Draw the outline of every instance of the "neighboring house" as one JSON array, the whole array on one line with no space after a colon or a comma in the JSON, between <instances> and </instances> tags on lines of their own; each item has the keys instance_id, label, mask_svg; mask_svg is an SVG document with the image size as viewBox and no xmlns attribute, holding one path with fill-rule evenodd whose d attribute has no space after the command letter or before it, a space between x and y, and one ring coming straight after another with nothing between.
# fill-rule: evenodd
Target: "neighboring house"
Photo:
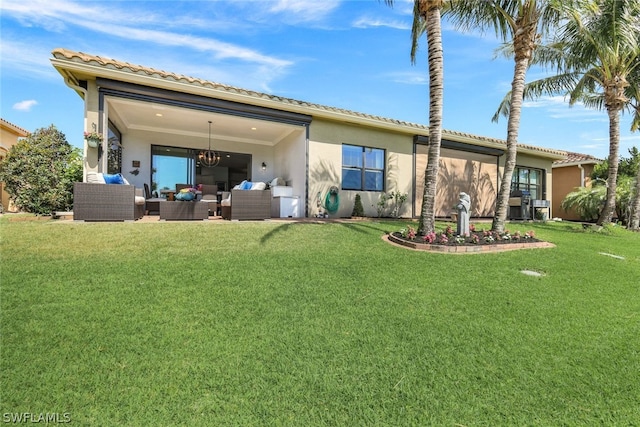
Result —
<instances>
[{"instance_id":1,"label":"neighboring house","mask_svg":"<svg viewBox=\"0 0 640 427\"><path fill-rule=\"evenodd\" d=\"M121 172L129 182L141 188L146 182L152 189L173 188L176 183L213 184L228 189L243 180L268 181L277 177L283 178L302 202L302 216L316 216L331 186L338 187L340 202L336 217L351 216L356 194L360 194L366 216L376 216L378 199L383 192L399 191L409 196L400 214L404 217L420 216L428 140L428 126L420 125L271 95L64 49L55 49L51 61L69 87L76 91L85 101L85 131L97 131L105 137L105 142L98 149L84 145L84 171ZM499 179L505 160L506 143L502 140L443 130L440 181L437 203L437 216L448 216L461 191L471 194L473 217L493 217ZM565 152L520 144L512 188L531 191L532 198L551 200L552 178L552 162L565 157ZM210 145L223 156L216 168L201 167L196 154ZM207 128L212 120L211 135Z\"/></svg>"},{"instance_id":2,"label":"neighboring house","mask_svg":"<svg viewBox=\"0 0 640 427\"><path fill-rule=\"evenodd\" d=\"M567 211L563 210L560 205L565 197L576 189L582 187L591 187L591 175L595 166L603 161L590 155L571 152L566 152L567 156L563 159L554 161L552 172L553 177L552 194L552 217L568 220L580 220L580 217L573 208Z\"/></svg>"},{"instance_id":3,"label":"neighboring house","mask_svg":"<svg viewBox=\"0 0 640 427\"><path fill-rule=\"evenodd\" d=\"M20 138L28 136L31 133L1 118L0 119L0 161L4 160L10 148L16 144ZM5 190L3 182L0 182L0 212L13 212L17 211L13 203L9 198L9 194Z\"/></svg>"}]
</instances>

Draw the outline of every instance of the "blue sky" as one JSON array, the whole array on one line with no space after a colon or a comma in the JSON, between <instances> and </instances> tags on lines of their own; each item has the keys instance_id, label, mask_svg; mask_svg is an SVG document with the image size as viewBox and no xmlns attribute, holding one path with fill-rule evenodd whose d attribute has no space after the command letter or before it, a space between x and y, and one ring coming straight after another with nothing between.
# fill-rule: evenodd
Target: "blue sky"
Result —
<instances>
[{"instance_id":1,"label":"blue sky","mask_svg":"<svg viewBox=\"0 0 640 427\"><path fill-rule=\"evenodd\" d=\"M410 29L412 17L412 1L396 0L394 9L377 0L161 1L3 0L0 4L1 34L0 115L6 120L30 131L53 124L64 133L71 145L82 146L83 103L79 96L65 85L61 77L50 64L51 50L60 47L290 98L422 124L428 124L428 85L426 43L423 38L416 65L410 63ZM457 32L445 21L442 26L445 57L444 129L506 139L506 118L495 124L490 120L500 101L509 89L513 70L513 61L504 58L492 59L498 43L492 34L464 34ZM604 159L608 154L608 120L605 112L584 109L578 105L571 108L560 95L525 103L519 137L521 143L584 153ZM629 147L640 146L640 134L629 132L630 115L622 117L620 155L627 156ZM531 69L527 80L541 77L542 71Z\"/></svg>"}]
</instances>

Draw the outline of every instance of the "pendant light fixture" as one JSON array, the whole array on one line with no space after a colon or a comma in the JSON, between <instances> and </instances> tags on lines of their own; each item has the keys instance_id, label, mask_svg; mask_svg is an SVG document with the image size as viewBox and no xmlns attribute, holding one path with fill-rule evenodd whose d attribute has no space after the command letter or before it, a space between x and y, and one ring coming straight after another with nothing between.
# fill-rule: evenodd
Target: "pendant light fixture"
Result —
<instances>
[{"instance_id":1,"label":"pendant light fixture","mask_svg":"<svg viewBox=\"0 0 640 427\"><path fill-rule=\"evenodd\" d=\"M212 121L208 121L209 127L209 131L208 150L203 150L198 154L198 158L202 166L207 167L214 167L218 165L220 161L221 157L217 152L211 150L211 127Z\"/></svg>"}]
</instances>

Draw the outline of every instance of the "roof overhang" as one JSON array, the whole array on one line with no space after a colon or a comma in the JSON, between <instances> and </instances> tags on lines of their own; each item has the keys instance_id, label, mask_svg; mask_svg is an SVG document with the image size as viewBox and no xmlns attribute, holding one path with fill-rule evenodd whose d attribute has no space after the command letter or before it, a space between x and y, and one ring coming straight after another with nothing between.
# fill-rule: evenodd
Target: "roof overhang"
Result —
<instances>
[{"instance_id":1,"label":"roof overhang","mask_svg":"<svg viewBox=\"0 0 640 427\"><path fill-rule=\"evenodd\" d=\"M83 96L83 81L92 80L120 82L163 90L217 101L222 103L226 102L285 113L352 124L415 136L427 136L429 132L428 126L361 113L257 92L186 76L131 64L110 59L62 49L54 49L51 63L63 77L67 84ZM474 145L497 150L506 150L506 141L447 130L443 130L443 138L457 143ZM519 144L517 148L517 152L557 160L565 158L566 152Z\"/></svg>"}]
</instances>

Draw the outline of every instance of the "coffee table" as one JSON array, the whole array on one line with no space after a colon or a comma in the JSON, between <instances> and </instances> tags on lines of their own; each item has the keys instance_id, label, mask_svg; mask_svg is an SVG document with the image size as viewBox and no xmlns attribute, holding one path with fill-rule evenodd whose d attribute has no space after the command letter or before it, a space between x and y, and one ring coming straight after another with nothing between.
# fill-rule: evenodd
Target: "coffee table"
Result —
<instances>
[{"instance_id":1,"label":"coffee table","mask_svg":"<svg viewBox=\"0 0 640 427\"><path fill-rule=\"evenodd\" d=\"M209 212L209 202L187 201L160 201L159 214L160 220L208 220Z\"/></svg>"}]
</instances>

